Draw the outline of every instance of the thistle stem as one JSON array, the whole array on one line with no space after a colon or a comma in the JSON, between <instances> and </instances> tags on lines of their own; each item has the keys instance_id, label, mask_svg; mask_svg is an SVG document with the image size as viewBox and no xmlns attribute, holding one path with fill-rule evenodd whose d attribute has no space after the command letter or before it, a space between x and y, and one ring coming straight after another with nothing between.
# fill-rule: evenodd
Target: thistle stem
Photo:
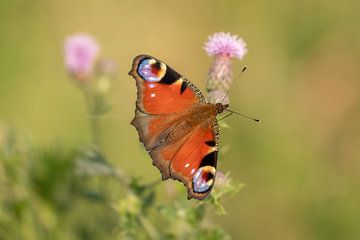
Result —
<instances>
[{"instance_id":1,"label":"thistle stem","mask_svg":"<svg viewBox=\"0 0 360 240\"><path fill-rule=\"evenodd\" d=\"M91 139L96 148L101 149L100 132L100 130L98 118L94 117L90 117L92 118L89 118L91 134ZM90 88L86 88L85 86L84 90L85 102L86 100L88 115L91 116L97 116L95 99L94 98Z\"/></svg>"}]
</instances>

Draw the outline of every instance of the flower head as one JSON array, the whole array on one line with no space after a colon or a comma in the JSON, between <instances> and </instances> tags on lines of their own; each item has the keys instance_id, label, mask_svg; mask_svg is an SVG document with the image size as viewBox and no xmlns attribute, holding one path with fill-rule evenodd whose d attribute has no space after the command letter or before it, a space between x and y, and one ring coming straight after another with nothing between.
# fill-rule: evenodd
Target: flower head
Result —
<instances>
[{"instance_id":1,"label":"flower head","mask_svg":"<svg viewBox=\"0 0 360 240\"><path fill-rule=\"evenodd\" d=\"M214 56L214 60L210 68L208 76L206 82L208 93L208 101L211 103L216 103L220 102L224 104L229 104L229 98L227 93L233 81L232 60L233 58L237 58L241 60L247 52L246 44L243 40L236 35L231 35L230 33L218 32L208 37L208 40L205 44L204 48L209 56Z\"/></svg>"},{"instance_id":2,"label":"flower head","mask_svg":"<svg viewBox=\"0 0 360 240\"><path fill-rule=\"evenodd\" d=\"M226 56L231 58L235 57L241 60L247 52L246 43L243 41L244 40L236 35L232 35L229 33L222 32L218 32L208 37L208 41L205 44L204 48L210 57L211 56L219 56L217 55Z\"/></svg>"},{"instance_id":3,"label":"flower head","mask_svg":"<svg viewBox=\"0 0 360 240\"><path fill-rule=\"evenodd\" d=\"M89 35L83 34L77 34L70 36L65 39L64 49L65 57L65 63L67 70L77 78L85 78L92 73L94 63L99 52L100 48L98 44L94 38Z\"/></svg>"}]
</instances>

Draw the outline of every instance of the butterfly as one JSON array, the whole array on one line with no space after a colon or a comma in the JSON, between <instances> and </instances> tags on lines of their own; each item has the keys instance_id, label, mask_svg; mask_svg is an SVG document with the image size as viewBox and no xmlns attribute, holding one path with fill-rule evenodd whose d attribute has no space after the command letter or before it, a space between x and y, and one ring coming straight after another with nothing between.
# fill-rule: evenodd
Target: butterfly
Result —
<instances>
[{"instance_id":1,"label":"butterfly","mask_svg":"<svg viewBox=\"0 0 360 240\"><path fill-rule=\"evenodd\" d=\"M217 123L216 116L224 111L229 105L220 103L212 104L207 102L197 87L162 61L148 55L140 55L134 58L132 67L129 73L136 81L137 93L135 116L131 123L137 130L141 141L153 160L153 164L160 170L163 180L171 178L182 182L187 189L189 199L194 198L200 200L205 199L210 193L215 183L219 137L219 128Z\"/></svg>"}]
</instances>

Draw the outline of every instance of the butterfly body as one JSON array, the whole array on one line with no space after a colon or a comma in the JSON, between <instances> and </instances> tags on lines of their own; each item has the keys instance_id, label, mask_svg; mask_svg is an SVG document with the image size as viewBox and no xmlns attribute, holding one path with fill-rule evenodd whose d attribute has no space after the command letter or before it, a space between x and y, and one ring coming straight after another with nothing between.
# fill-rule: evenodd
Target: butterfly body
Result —
<instances>
[{"instance_id":1,"label":"butterfly body","mask_svg":"<svg viewBox=\"0 0 360 240\"><path fill-rule=\"evenodd\" d=\"M204 199L210 193L215 181L218 145L218 129L216 116L229 106L220 103L214 104L208 103L197 88L189 81L165 64L157 59L147 55L140 55L135 58L129 74L135 78L138 91L136 104L135 117L130 123L136 127L140 138L153 160L153 164L160 170L163 180L170 178L182 181L188 190L188 198Z\"/></svg>"}]
</instances>

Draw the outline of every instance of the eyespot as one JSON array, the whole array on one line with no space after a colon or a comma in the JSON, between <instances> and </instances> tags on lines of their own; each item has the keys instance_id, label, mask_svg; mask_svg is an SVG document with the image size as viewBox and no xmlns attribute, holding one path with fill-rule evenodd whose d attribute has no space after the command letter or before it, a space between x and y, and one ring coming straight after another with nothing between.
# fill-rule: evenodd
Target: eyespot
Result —
<instances>
[{"instance_id":1,"label":"eyespot","mask_svg":"<svg viewBox=\"0 0 360 240\"><path fill-rule=\"evenodd\" d=\"M164 76L166 72L166 65L163 63L151 58L146 58L141 61L138 67L137 71L140 76L146 81L151 82L159 82Z\"/></svg>"},{"instance_id":2,"label":"eyespot","mask_svg":"<svg viewBox=\"0 0 360 240\"><path fill-rule=\"evenodd\" d=\"M213 166L206 166L199 168L194 175L193 180L193 188L194 192L201 193L203 193L209 191L212 187L214 183L215 176L216 170Z\"/></svg>"}]
</instances>

